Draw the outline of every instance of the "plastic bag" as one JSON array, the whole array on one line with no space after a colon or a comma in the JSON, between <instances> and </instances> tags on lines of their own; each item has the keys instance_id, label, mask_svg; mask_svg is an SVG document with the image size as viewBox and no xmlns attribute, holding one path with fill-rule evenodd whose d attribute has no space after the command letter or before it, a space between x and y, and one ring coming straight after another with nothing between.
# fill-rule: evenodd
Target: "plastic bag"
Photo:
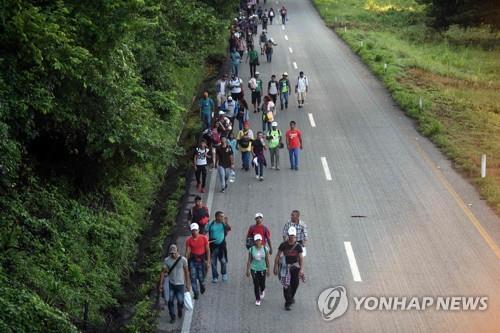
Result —
<instances>
[{"instance_id":1,"label":"plastic bag","mask_svg":"<svg viewBox=\"0 0 500 333\"><path fill-rule=\"evenodd\" d=\"M232 168L229 175L229 182L234 183L236 179L236 174L234 170Z\"/></svg>"},{"instance_id":2,"label":"plastic bag","mask_svg":"<svg viewBox=\"0 0 500 333\"><path fill-rule=\"evenodd\" d=\"M193 306L193 300L189 291L186 291L184 294L184 308L188 311L192 311L194 307Z\"/></svg>"}]
</instances>

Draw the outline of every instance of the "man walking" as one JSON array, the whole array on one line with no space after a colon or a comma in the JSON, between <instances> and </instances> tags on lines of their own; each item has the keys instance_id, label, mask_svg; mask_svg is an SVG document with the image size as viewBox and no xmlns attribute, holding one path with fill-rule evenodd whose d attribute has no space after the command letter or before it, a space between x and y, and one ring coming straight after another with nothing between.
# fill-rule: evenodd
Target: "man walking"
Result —
<instances>
[{"instance_id":1,"label":"man walking","mask_svg":"<svg viewBox=\"0 0 500 333\"><path fill-rule=\"evenodd\" d=\"M291 305L295 303L294 297L299 285L299 278L304 276L303 263L302 246L296 240L296 231L295 227L290 227L287 232L288 237L287 240L280 244L279 248L274 261L274 274L278 275L283 286L283 292L285 300L285 310L290 311L291 309Z\"/></svg>"},{"instance_id":2,"label":"man walking","mask_svg":"<svg viewBox=\"0 0 500 333\"><path fill-rule=\"evenodd\" d=\"M201 119L203 124L203 130L209 129L211 126L211 122L215 107L213 100L211 98L210 99L207 91L205 91L202 98L201 98L199 102L200 116Z\"/></svg>"},{"instance_id":3,"label":"man walking","mask_svg":"<svg viewBox=\"0 0 500 333\"><path fill-rule=\"evenodd\" d=\"M225 115L229 120L231 124L231 128L234 127L234 123L238 110L238 102L234 100L232 96L228 96L227 100L220 106L221 110L225 111Z\"/></svg>"},{"instance_id":4,"label":"man walking","mask_svg":"<svg viewBox=\"0 0 500 333\"><path fill-rule=\"evenodd\" d=\"M220 181L221 183L221 192L224 193L228 186L228 182L229 176L231 172L234 168L234 154L231 147L228 145L226 137L221 137L221 145L216 151L216 163Z\"/></svg>"},{"instance_id":5,"label":"man walking","mask_svg":"<svg viewBox=\"0 0 500 333\"><path fill-rule=\"evenodd\" d=\"M308 80L303 71L302 70L299 74L295 88L295 92L297 97L298 107L301 108L304 106L304 102L305 100L306 94L308 91Z\"/></svg>"},{"instance_id":6,"label":"man walking","mask_svg":"<svg viewBox=\"0 0 500 333\"><path fill-rule=\"evenodd\" d=\"M255 72L255 76L250 79L248 85L251 91L251 99L253 107L253 113L257 113L260 107L261 102L262 84L263 84L261 79L260 78L260 74L259 72Z\"/></svg>"},{"instance_id":7,"label":"man walking","mask_svg":"<svg viewBox=\"0 0 500 333\"><path fill-rule=\"evenodd\" d=\"M283 145L282 140L282 135L281 131L277 127L278 123L274 121L271 125L271 130L268 131L267 136L268 145L270 153L271 169L280 170L279 165L279 148Z\"/></svg>"},{"instance_id":8,"label":"man walking","mask_svg":"<svg viewBox=\"0 0 500 333\"><path fill-rule=\"evenodd\" d=\"M262 244L268 248L270 254L272 254L272 250L271 235L268 227L264 225L263 220L264 222L263 214L259 212L255 214L255 224L250 226L247 232L247 238L246 245L247 249L248 249L255 244L254 240L254 236L258 234L262 237Z\"/></svg>"},{"instance_id":9,"label":"man walking","mask_svg":"<svg viewBox=\"0 0 500 333\"><path fill-rule=\"evenodd\" d=\"M242 95L242 85L243 81L237 75L233 74L232 75L231 79L229 82L229 88L231 92L231 96L234 101L238 101Z\"/></svg>"},{"instance_id":10,"label":"man walking","mask_svg":"<svg viewBox=\"0 0 500 333\"><path fill-rule=\"evenodd\" d=\"M279 83L276 79L276 75L272 74L271 79L268 83L267 90L268 94L275 105L276 105L278 92Z\"/></svg>"},{"instance_id":11,"label":"man walking","mask_svg":"<svg viewBox=\"0 0 500 333\"><path fill-rule=\"evenodd\" d=\"M201 197L197 195L195 198L195 203L189 213L188 220L192 223L197 223L199 226L199 233L204 234L205 225L208 224L209 216L209 212L208 207L204 205Z\"/></svg>"},{"instance_id":12,"label":"man walking","mask_svg":"<svg viewBox=\"0 0 500 333\"><path fill-rule=\"evenodd\" d=\"M209 237L212 268L212 283L217 283L219 274L217 268L217 262L220 261L221 269L222 281L227 281L228 277L227 272L227 250L225 238L227 234L231 229L228 223L228 217L224 216L224 212L218 211L215 215L215 220L211 222L207 225L207 229Z\"/></svg>"},{"instance_id":13,"label":"man walking","mask_svg":"<svg viewBox=\"0 0 500 333\"><path fill-rule=\"evenodd\" d=\"M239 74L239 67L241 60L241 56L239 52L235 49L232 49L230 54L231 64L231 73L236 76L240 75ZM240 41L238 38L238 43L240 43Z\"/></svg>"},{"instance_id":14,"label":"man walking","mask_svg":"<svg viewBox=\"0 0 500 333\"><path fill-rule=\"evenodd\" d=\"M302 138L301 131L296 128L296 122L291 120L290 125L290 129L286 133L286 140L287 148L289 152L290 165L292 170L299 171L299 149L302 150L303 148L303 143Z\"/></svg>"},{"instance_id":15,"label":"man walking","mask_svg":"<svg viewBox=\"0 0 500 333\"><path fill-rule=\"evenodd\" d=\"M186 249L185 257L188 258L188 264L190 271L191 284L194 294L194 299L198 299L200 292L202 295L205 291L205 285L204 285L206 273L210 264L210 252L209 243L207 237L199 234L199 226L195 223L190 224L191 236L186 239L185 247Z\"/></svg>"},{"instance_id":16,"label":"man walking","mask_svg":"<svg viewBox=\"0 0 500 333\"><path fill-rule=\"evenodd\" d=\"M244 62L248 62L248 60L250 60L249 65L250 63L250 75L251 77L255 77L256 67L261 64L259 62L259 57L258 52L254 49L253 45L252 47L249 47L249 51L247 54L246 61Z\"/></svg>"},{"instance_id":17,"label":"man walking","mask_svg":"<svg viewBox=\"0 0 500 333\"><path fill-rule=\"evenodd\" d=\"M160 292L166 291L167 289L164 285L168 283L168 294L165 295L165 298L168 302L168 307L170 318L171 318L170 323L174 323L176 316L174 308L174 300L177 299L177 316L182 319L184 303L184 291L190 291L190 284L187 259L179 254L176 244L172 244L169 248L169 256L164 261L163 272L162 270L160 281Z\"/></svg>"},{"instance_id":18,"label":"man walking","mask_svg":"<svg viewBox=\"0 0 500 333\"><path fill-rule=\"evenodd\" d=\"M216 91L217 107L219 107L225 102L229 91L228 84L228 76L229 75L225 74L216 82Z\"/></svg>"},{"instance_id":19,"label":"man walking","mask_svg":"<svg viewBox=\"0 0 500 333\"><path fill-rule=\"evenodd\" d=\"M242 157L242 169L248 171L250 166L250 160L252 149L252 143L254 139L253 131L249 127L249 121L245 121L243 126L243 130L239 131L237 138L236 137L238 144L238 148L241 153Z\"/></svg>"},{"instance_id":20,"label":"man walking","mask_svg":"<svg viewBox=\"0 0 500 333\"><path fill-rule=\"evenodd\" d=\"M197 183L197 189L202 193L206 192L205 191L206 178L207 174L208 156L209 150L206 145L206 140L202 139L199 144L199 145L195 150L194 158L193 163L194 163L195 175Z\"/></svg>"},{"instance_id":21,"label":"man walking","mask_svg":"<svg viewBox=\"0 0 500 333\"><path fill-rule=\"evenodd\" d=\"M279 82L279 88L280 100L281 110L289 108L288 107L288 100L290 89L290 83L288 77L288 73L284 72Z\"/></svg>"},{"instance_id":22,"label":"man walking","mask_svg":"<svg viewBox=\"0 0 500 333\"><path fill-rule=\"evenodd\" d=\"M309 238L308 237L307 226L300 218L300 211L296 210L292 210L290 219L284 226L282 232L283 240L286 241L288 237L287 233L290 227L294 227L296 230L296 240L301 244L304 249Z\"/></svg>"}]
</instances>

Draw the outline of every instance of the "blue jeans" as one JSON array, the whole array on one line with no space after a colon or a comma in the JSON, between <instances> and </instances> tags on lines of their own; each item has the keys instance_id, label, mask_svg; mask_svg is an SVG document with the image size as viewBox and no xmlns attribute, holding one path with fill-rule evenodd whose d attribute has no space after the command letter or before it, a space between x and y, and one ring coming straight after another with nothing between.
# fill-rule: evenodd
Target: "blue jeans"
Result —
<instances>
[{"instance_id":1,"label":"blue jeans","mask_svg":"<svg viewBox=\"0 0 500 333\"><path fill-rule=\"evenodd\" d=\"M203 130L205 130L211 128L211 115L212 114L203 112L201 113L201 117L203 124Z\"/></svg>"},{"instance_id":2,"label":"blue jeans","mask_svg":"<svg viewBox=\"0 0 500 333\"><path fill-rule=\"evenodd\" d=\"M291 169L293 169L298 170L299 164L299 148L290 148L289 151L289 156Z\"/></svg>"},{"instance_id":3,"label":"blue jeans","mask_svg":"<svg viewBox=\"0 0 500 333\"><path fill-rule=\"evenodd\" d=\"M218 173L221 184L221 190L225 189L227 182L228 181L231 169L229 168L225 168L219 165L218 168Z\"/></svg>"},{"instance_id":4,"label":"blue jeans","mask_svg":"<svg viewBox=\"0 0 500 333\"><path fill-rule=\"evenodd\" d=\"M236 74L234 75L238 76L239 67L239 63L233 63L232 66L232 74Z\"/></svg>"},{"instance_id":5,"label":"blue jeans","mask_svg":"<svg viewBox=\"0 0 500 333\"><path fill-rule=\"evenodd\" d=\"M184 285L173 285L173 284L169 282L169 288L168 307L169 313L171 318L175 318L174 304L174 300L177 299L177 307L179 312L181 312L184 305Z\"/></svg>"},{"instance_id":6,"label":"blue jeans","mask_svg":"<svg viewBox=\"0 0 500 333\"><path fill-rule=\"evenodd\" d=\"M271 127L272 123L273 122L269 122L265 120L262 120L262 128L263 132L270 131L271 131L272 125ZM267 131L266 128L266 124L267 126Z\"/></svg>"},{"instance_id":7,"label":"blue jeans","mask_svg":"<svg viewBox=\"0 0 500 333\"><path fill-rule=\"evenodd\" d=\"M241 152L242 156L242 161L244 170L245 169L249 169L250 165L250 159L251 155L249 151L245 151L247 152Z\"/></svg>"},{"instance_id":8,"label":"blue jeans","mask_svg":"<svg viewBox=\"0 0 500 333\"><path fill-rule=\"evenodd\" d=\"M263 163L258 162L255 166L255 172L256 176L264 177L263 176L263 171L264 167Z\"/></svg>"},{"instance_id":9,"label":"blue jeans","mask_svg":"<svg viewBox=\"0 0 500 333\"><path fill-rule=\"evenodd\" d=\"M205 277L205 265L204 261L197 261L190 259L189 262L190 275L192 288L195 294L199 294L199 291L198 280L200 285L204 285Z\"/></svg>"},{"instance_id":10,"label":"blue jeans","mask_svg":"<svg viewBox=\"0 0 500 333\"><path fill-rule=\"evenodd\" d=\"M217 269L217 262L220 261L221 269L221 273L223 276L227 274L227 263L223 253L223 248L220 246L214 246L212 251L211 254L211 263L212 277L213 279L217 279L219 275Z\"/></svg>"},{"instance_id":11,"label":"blue jeans","mask_svg":"<svg viewBox=\"0 0 500 333\"><path fill-rule=\"evenodd\" d=\"M281 111L284 107L287 108L288 108L288 101L289 93L287 92L280 94L280 99Z\"/></svg>"}]
</instances>

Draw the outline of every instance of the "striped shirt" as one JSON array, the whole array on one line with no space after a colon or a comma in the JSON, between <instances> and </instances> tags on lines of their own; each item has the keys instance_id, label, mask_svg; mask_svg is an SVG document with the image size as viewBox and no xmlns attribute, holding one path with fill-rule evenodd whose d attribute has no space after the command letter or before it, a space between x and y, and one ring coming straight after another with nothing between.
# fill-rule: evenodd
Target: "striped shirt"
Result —
<instances>
[{"instance_id":1,"label":"striped shirt","mask_svg":"<svg viewBox=\"0 0 500 333\"><path fill-rule=\"evenodd\" d=\"M307 225L301 220L300 219L298 224L293 223L289 221L285 224L282 233L285 240L288 236L288 230L291 226L295 227L297 231L296 240L301 243L308 240Z\"/></svg>"}]
</instances>

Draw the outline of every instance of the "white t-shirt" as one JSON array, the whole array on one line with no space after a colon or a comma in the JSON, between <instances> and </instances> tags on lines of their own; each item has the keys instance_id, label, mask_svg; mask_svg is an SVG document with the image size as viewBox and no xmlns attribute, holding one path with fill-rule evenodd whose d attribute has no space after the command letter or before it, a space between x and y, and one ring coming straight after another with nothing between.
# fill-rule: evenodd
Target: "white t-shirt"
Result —
<instances>
[{"instance_id":1,"label":"white t-shirt","mask_svg":"<svg viewBox=\"0 0 500 333\"><path fill-rule=\"evenodd\" d=\"M232 88L231 89L231 93L241 93L242 89L241 88L242 81L240 78L236 78L236 79L230 81L229 83Z\"/></svg>"},{"instance_id":2,"label":"white t-shirt","mask_svg":"<svg viewBox=\"0 0 500 333\"><path fill-rule=\"evenodd\" d=\"M249 81L249 85L251 89L256 89L257 85L256 79L255 78L251 78Z\"/></svg>"},{"instance_id":3,"label":"white t-shirt","mask_svg":"<svg viewBox=\"0 0 500 333\"><path fill-rule=\"evenodd\" d=\"M207 165L207 155L209 151L208 148L202 149L198 147L196 149L196 165L199 166Z\"/></svg>"},{"instance_id":4,"label":"white t-shirt","mask_svg":"<svg viewBox=\"0 0 500 333\"><path fill-rule=\"evenodd\" d=\"M275 95L278 94L278 82L276 81L271 81L271 83L269 89L269 94Z\"/></svg>"},{"instance_id":5,"label":"white t-shirt","mask_svg":"<svg viewBox=\"0 0 500 333\"><path fill-rule=\"evenodd\" d=\"M302 78L298 77L297 86L297 91L300 92L306 92L306 88L308 87L308 80L306 76L305 76Z\"/></svg>"},{"instance_id":6,"label":"white t-shirt","mask_svg":"<svg viewBox=\"0 0 500 333\"><path fill-rule=\"evenodd\" d=\"M227 81L221 81L220 84L220 90L219 94L225 94L226 90L226 87L225 87L227 83Z\"/></svg>"}]
</instances>

